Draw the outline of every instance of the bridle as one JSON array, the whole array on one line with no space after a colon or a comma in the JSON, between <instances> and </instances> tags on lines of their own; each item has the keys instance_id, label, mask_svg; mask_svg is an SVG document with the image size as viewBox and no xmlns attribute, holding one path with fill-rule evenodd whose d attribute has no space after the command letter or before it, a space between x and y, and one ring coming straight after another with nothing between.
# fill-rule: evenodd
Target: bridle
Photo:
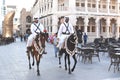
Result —
<instances>
[{"instance_id":1,"label":"bridle","mask_svg":"<svg viewBox=\"0 0 120 80\"><path fill-rule=\"evenodd\" d=\"M78 37L75 35L74 36L76 36L75 39L76 37L76 39L73 40L75 41L73 41L69 39L72 44L76 44L78 42L76 42L77 38Z\"/></svg>"}]
</instances>

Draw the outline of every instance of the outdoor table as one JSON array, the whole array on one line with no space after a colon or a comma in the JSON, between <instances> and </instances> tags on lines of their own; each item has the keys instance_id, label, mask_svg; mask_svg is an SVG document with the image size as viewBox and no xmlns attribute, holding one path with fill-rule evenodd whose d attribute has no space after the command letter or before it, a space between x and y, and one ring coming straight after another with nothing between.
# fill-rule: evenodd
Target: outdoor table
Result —
<instances>
[{"instance_id":1,"label":"outdoor table","mask_svg":"<svg viewBox=\"0 0 120 80\"><path fill-rule=\"evenodd\" d=\"M115 53L115 54L119 60L120 62L120 53L118 52L119 53Z\"/></svg>"},{"instance_id":2,"label":"outdoor table","mask_svg":"<svg viewBox=\"0 0 120 80\"><path fill-rule=\"evenodd\" d=\"M114 48L118 48L119 46L114 44L112 45Z\"/></svg>"},{"instance_id":3,"label":"outdoor table","mask_svg":"<svg viewBox=\"0 0 120 80\"><path fill-rule=\"evenodd\" d=\"M119 53L120 52L120 48L114 48L115 52Z\"/></svg>"},{"instance_id":4,"label":"outdoor table","mask_svg":"<svg viewBox=\"0 0 120 80\"><path fill-rule=\"evenodd\" d=\"M118 45L113 43L110 43L108 44L114 48L119 48L119 46Z\"/></svg>"},{"instance_id":5,"label":"outdoor table","mask_svg":"<svg viewBox=\"0 0 120 80\"><path fill-rule=\"evenodd\" d=\"M86 54L90 54L88 53L94 52L94 48L90 47L82 47L81 50Z\"/></svg>"},{"instance_id":6,"label":"outdoor table","mask_svg":"<svg viewBox=\"0 0 120 80\"><path fill-rule=\"evenodd\" d=\"M94 52L94 48L90 47L83 47L81 48L82 54L82 61L84 61L84 64L88 58L88 62L89 60L92 64L92 55Z\"/></svg>"},{"instance_id":7,"label":"outdoor table","mask_svg":"<svg viewBox=\"0 0 120 80\"><path fill-rule=\"evenodd\" d=\"M120 56L120 53L114 53L119 56Z\"/></svg>"},{"instance_id":8,"label":"outdoor table","mask_svg":"<svg viewBox=\"0 0 120 80\"><path fill-rule=\"evenodd\" d=\"M84 50L91 49L95 49L91 47L83 47L80 49Z\"/></svg>"},{"instance_id":9,"label":"outdoor table","mask_svg":"<svg viewBox=\"0 0 120 80\"><path fill-rule=\"evenodd\" d=\"M120 51L120 48L114 48L114 50Z\"/></svg>"}]
</instances>

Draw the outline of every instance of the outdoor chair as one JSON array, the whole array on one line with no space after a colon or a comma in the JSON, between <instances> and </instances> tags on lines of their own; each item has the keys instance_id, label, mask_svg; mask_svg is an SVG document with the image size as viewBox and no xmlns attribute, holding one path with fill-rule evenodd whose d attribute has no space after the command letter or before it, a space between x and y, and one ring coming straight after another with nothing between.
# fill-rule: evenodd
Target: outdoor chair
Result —
<instances>
[{"instance_id":1,"label":"outdoor chair","mask_svg":"<svg viewBox=\"0 0 120 80\"><path fill-rule=\"evenodd\" d=\"M112 49L109 53L110 57L110 64L108 70L109 72L113 64L114 69L114 73L116 69L117 70L119 71L120 58L114 53L117 53L113 50Z\"/></svg>"},{"instance_id":2,"label":"outdoor chair","mask_svg":"<svg viewBox=\"0 0 120 80\"><path fill-rule=\"evenodd\" d=\"M82 62L84 62L84 65L86 61L90 62L92 65L92 54L94 53L94 49L83 49L81 54L82 58Z\"/></svg>"},{"instance_id":3,"label":"outdoor chair","mask_svg":"<svg viewBox=\"0 0 120 80\"><path fill-rule=\"evenodd\" d=\"M99 51L98 53L98 51L94 49L94 52L92 53L92 57L97 57L100 63Z\"/></svg>"},{"instance_id":4,"label":"outdoor chair","mask_svg":"<svg viewBox=\"0 0 120 80\"><path fill-rule=\"evenodd\" d=\"M80 47L76 47L76 51L78 60L80 61L80 57L82 57L82 51Z\"/></svg>"}]
</instances>

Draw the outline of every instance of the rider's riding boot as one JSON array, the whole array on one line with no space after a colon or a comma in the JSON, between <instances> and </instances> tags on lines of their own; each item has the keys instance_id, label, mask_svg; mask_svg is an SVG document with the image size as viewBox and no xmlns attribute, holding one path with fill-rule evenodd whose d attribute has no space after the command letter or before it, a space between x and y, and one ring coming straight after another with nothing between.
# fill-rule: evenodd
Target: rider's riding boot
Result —
<instances>
[{"instance_id":1,"label":"rider's riding boot","mask_svg":"<svg viewBox=\"0 0 120 80\"><path fill-rule=\"evenodd\" d=\"M47 54L47 52L43 51L43 54Z\"/></svg>"},{"instance_id":2,"label":"rider's riding boot","mask_svg":"<svg viewBox=\"0 0 120 80\"><path fill-rule=\"evenodd\" d=\"M65 43L64 41L61 48L64 49L65 49Z\"/></svg>"},{"instance_id":3,"label":"rider's riding boot","mask_svg":"<svg viewBox=\"0 0 120 80\"><path fill-rule=\"evenodd\" d=\"M47 54L47 51L46 53L44 49L43 54Z\"/></svg>"}]
</instances>

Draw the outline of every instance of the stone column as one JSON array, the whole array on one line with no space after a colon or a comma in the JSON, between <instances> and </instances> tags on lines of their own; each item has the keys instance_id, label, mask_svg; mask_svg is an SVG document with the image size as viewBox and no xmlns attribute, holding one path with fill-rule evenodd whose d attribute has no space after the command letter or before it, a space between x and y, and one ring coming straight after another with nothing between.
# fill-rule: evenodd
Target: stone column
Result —
<instances>
[{"instance_id":1,"label":"stone column","mask_svg":"<svg viewBox=\"0 0 120 80\"><path fill-rule=\"evenodd\" d=\"M76 0L69 0L69 9L70 13L74 13L76 10Z\"/></svg>"},{"instance_id":2,"label":"stone column","mask_svg":"<svg viewBox=\"0 0 120 80\"><path fill-rule=\"evenodd\" d=\"M120 19L118 18L116 22L116 38L118 39L120 36L119 34L120 30L119 32L120 24Z\"/></svg>"},{"instance_id":3,"label":"stone column","mask_svg":"<svg viewBox=\"0 0 120 80\"><path fill-rule=\"evenodd\" d=\"M56 23L58 23L58 19L57 15L53 15L52 18L52 33L56 33L57 31L58 24Z\"/></svg>"},{"instance_id":4,"label":"stone column","mask_svg":"<svg viewBox=\"0 0 120 80\"><path fill-rule=\"evenodd\" d=\"M51 34L51 30L52 24L51 22L52 18L50 15L50 20L49 31L50 35Z\"/></svg>"},{"instance_id":5,"label":"stone column","mask_svg":"<svg viewBox=\"0 0 120 80\"><path fill-rule=\"evenodd\" d=\"M88 5L87 7L88 3L88 0L85 0L85 12L88 12Z\"/></svg>"},{"instance_id":6,"label":"stone column","mask_svg":"<svg viewBox=\"0 0 120 80\"><path fill-rule=\"evenodd\" d=\"M110 29L110 18L107 18L106 23L106 30L107 28L106 32L107 30L106 35L108 39L110 36L109 27Z\"/></svg>"},{"instance_id":7,"label":"stone column","mask_svg":"<svg viewBox=\"0 0 120 80\"><path fill-rule=\"evenodd\" d=\"M89 21L87 15L84 20L84 31L87 35L87 29L88 23Z\"/></svg>"},{"instance_id":8,"label":"stone column","mask_svg":"<svg viewBox=\"0 0 120 80\"><path fill-rule=\"evenodd\" d=\"M119 3L120 5L120 0L117 0L117 12L119 15L119 5L120 7Z\"/></svg>"},{"instance_id":9,"label":"stone column","mask_svg":"<svg viewBox=\"0 0 120 80\"><path fill-rule=\"evenodd\" d=\"M44 15L45 11L45 1L43 0L43 6L42 4L43 8L42 10Z\"/></svg>"},{"instance_id":10,"label":"stone column","mask_svg":"<svg viewBox=\"0 0 120 80\"><path fill-rule=\"evenodd\" d=\"M99 0L96 0L96 8L98 14L99 11Z\"/></svg>"},{"instance_id":11,"label":"stone column","mask_svg":"<svg viewBox=\"0 0 120 80\"><path fill-rule=\"evenodd\" d=\"M110 5L110 0L107 0L107 12L109 15L110 11L109 7Z\"/></svg>"},{"instance_id":12,"label":"stone column","mask_svg":"<svg viewBox=\"0 0 120 80\"><path fill-rule=\"evenodd\" d=\"M69 16L70 22L73 26L76 26L76 20L77 22L76 15L71 15Z\"/></svg>"},{"instance_id":13,"label":"stone column","mask_svg":"<svg viewBox=\"0 0 120 80\"><path fill-rule=\"evenodd\" d=\"M97 17L95 21L96 25L96 38L99 38L100 37L99 28L100 30L99 23L99 17Z\"/></svg>"},{"instance_id":14,"label":"stone column","mask_svg":"<svg viewBox=\"0 0 120 80\"><path fill-rule=\"evenodd\" d=\"M53 8L52 6L52 12L56 13L58 10L58 0L53 0L53 5L52 3Z\"/></svg>"},{"instance_id":15,"label":"stone column","mask_svg":"<svg viewBox=\"0 0 120 80\"><path fill-rule=\"evenodd\" d=\"M76 25L76 18L75 14L76 10L76 0L69 0L69 10L70 16L69 16L71 24L74 26Z\"/></svg>"},{"instance_id":16,"label":"stone column","mask_svg":"<svg viewBox=\"0 0 120 80\"><path fill-rule=\"evenodd\" d=\"M45 5L46 7L46 11L44 11L48 13L48 2L46 2Z\"/></svg>"},{"instance_id":17,"label":"stone column","mask_svg":"<svg viewBox=\"0 0 120 80\"><path fill-rule=\"evenodd\" d=\"M54 13L52 17L52 33L56 33L57 32L57 28L58 18L56 14L56 13L58 10L58 0L53 0L52 4L53 8L52 6L52 12Z\"/></svg>"}]
</instances>

